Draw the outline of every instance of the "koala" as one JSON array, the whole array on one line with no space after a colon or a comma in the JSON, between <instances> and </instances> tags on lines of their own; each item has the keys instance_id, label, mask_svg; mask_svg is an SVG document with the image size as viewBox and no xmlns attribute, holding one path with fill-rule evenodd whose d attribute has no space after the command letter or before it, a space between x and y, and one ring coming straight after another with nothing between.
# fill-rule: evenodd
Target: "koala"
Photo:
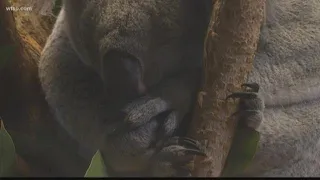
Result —
<instances>
[{"instance_id":1,"label":"koala","mask_svg":"<svg viewBox=\"0 0 320 180\"><path fill-rule=\"evenodd\" d=\"M182 133L188 121L188 115L191 111L200 82L204 39L210 16L211 0L194 1L190 0L149 0L145 1L123 0L65 0L53 30L43 50L39 64L39 76L46 99L55 115L57 120L86 151L84 155L89 160L97 149L100 149L106 164L109 176L190 176L188 165L195 155L205 155L199 147L197 142L187 137ZM283 176L288 177L320 175L319 170L319 116L317 112L320 93L318 77L320 66L319 35L320 2L313 0L306 1L298 0L268 0L266 6L266 22L262 27L253 70L248 76L244 91L233 93L226 98L240 98L237 114L240 120L240 124L252 127L260 132L261 140L256 156L244 174L248 176Z\"/></svg>"},{"instance_id":2,"label":"koala","mask_svg":"<svg viewBox=\"0 0 320 180\"><path fill-rule=\"evenodd\" d=\"M99 149L105 161L108 176L190 176L190 170L187 166L195 155L205 156L197 142L178 133L194 103L201 76L201 63L203 56L203 44L210 16L210 0L197 1L191 0L148 0L144 1L128 0L65 0L51 34L48 39L41 55L39 66L39 78L47 101L57 120L80 145L81 155L90 160L94 152Z\"/></svg>"},{"instance_id":3,"label":"koala","mask_svg":"<svg viewBox=\"0 0 320 180\"><path fill-rule=\"evenodd\" d=\"M320 96L320 1L314 0L302 1L304 0L266 0L266 20L261 30L259 42L254 61L254 67L252 72L248 76L248 82L253 82L258 83L261 87L259 93L264 100L265 108L263 112L263 120L257 129L260 133L261 137L257 152L250 167L246 170L246 176L280 177L315 177L320 176L320 116L319 112Z\"/></svg>"}]
</instances>

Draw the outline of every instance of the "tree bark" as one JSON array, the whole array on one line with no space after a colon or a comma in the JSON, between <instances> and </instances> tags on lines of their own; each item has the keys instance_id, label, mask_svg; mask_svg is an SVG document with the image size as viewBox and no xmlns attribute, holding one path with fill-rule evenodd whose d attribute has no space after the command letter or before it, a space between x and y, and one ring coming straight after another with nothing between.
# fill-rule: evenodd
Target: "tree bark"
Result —
<instances>
[{"instance_id":1,"label":"tree bark","mask_svg":"<svg viewBox=\"0 0 320 180\"><path fill-rule=\"evenodd\" d=\"M259 37L261 24L264 16L265 0L214 0L212 16L210 25L206 39L204 53L204 79L202 88L199 93L198 100L189 132L190 136L200 141L207 155L207 158L196 157L195 161L193 175L203 177L215 177L219 176L221 172L232 141L233 134L237 124L237 119L231 119L230 115L235 111L236 102L226 102L225 97L232 92L240 90L240 85L244 82L247 75L252 68L252 64Z\"/></svg>"}]
</instances>

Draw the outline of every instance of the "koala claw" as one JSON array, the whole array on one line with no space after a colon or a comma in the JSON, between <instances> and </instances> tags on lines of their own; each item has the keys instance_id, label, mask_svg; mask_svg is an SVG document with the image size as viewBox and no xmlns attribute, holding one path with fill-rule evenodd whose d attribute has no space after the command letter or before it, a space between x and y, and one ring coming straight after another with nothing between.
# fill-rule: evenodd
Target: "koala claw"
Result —
<instances>
[{"instance_id":1,"label":"koala claw","mask_svg":"<svg viewBox=\"0 0 320 180\"><path fill-rule=\"evenodd\" d=\"M263 99L259 96L258 92L260 88L258 84L256 83L247 83L240 85L243 87L249 87L244 90L244 92L235 92L227 96L226 99L233 98L231 99L239 98L239 103L238 110L231 115L231 117L236 116L243 122L248 126L253 128L256 129L258 128L263 118L263 114L262 112L264 109L264 104Z\"/></svg>"},{"instance_id":2,"label":"koala claw","mask_svg":"<svg viewBox=\"0 0 320 180\"><path fill-rule=\"evenodd\" d=\"M258 93L260 88L259 84L255 83L245 83L240 86L242 87L247 87L251 89L249 91L247 88L245 92L235 92L227 96L226 99L227 100L231 98L233 99L238 98L257 98L258 95L255 93Z\"/></svg>"},{"instance_id":3,"label":"koala claw","mask_svg":"<svg viewBox=\"0 0 320 180\"><path fill-rule=\"evenodd\" d=\"M253 92L258 92L260 88L259 84L257 83L245 83L240 86L242 87L246 87L250 88Z\"/></svg>"},{"instance_id":4,"label":"koala claw","mask_svg":"<svg viewBox=\"0 0 320 180\"><path fill-rule=\"evenodd\" d=\"M200 150L199 145L200 145L199 142L196 141L190 138L184 137L173 137L171 138L166 142L164 146L176 145L180 145L186 147Z\"/></svg>"},{"instance_id":5,"label":"koala claw","mask_svg":"<svg viewBox=\"0 0 320 180\"><path fill-rule=\"evenodd\" d=\"M231 98L232 99L239 98L243 98L250 99L257 98L258 95L256 93L252 92L235 92L231 94L226 97L226 101L227 100Z\"/></svg>"},{"instance_id":6,"label":"koala claw","mask_svg":"<svg viewBox=\"0 0 320 180\"><path fill-rule=\"evenodd\" d=\"M196 141L189 138L177 137L173 137L166 142L161 150L155 155L153 163L152 170L153 176L170 177L191 177L192 163L194 156L206 156L206 154L200 150L199 143Z\"/></svg>"}]
</instances>

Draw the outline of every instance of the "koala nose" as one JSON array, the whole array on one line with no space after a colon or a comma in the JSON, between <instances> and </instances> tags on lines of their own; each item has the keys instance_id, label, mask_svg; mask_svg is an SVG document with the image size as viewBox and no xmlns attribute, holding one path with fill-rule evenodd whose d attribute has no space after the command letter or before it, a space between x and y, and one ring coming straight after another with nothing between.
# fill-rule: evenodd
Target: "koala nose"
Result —
<instances>
[{"instance_id":1,"label":"koala nose","mask_svg":"<svg viewBox=\"0 0 320 180\"><path fill-rule=\"evenodd\" d=\"M123 98L127 100L136 98L146 93L146 89L143 80L142 67L138 59L131 55L125 52L115 51L114 50L108 52L104 57L102 61L101 78L102 78L107 95L116 98Z\"/></svg>"}]
</instances>

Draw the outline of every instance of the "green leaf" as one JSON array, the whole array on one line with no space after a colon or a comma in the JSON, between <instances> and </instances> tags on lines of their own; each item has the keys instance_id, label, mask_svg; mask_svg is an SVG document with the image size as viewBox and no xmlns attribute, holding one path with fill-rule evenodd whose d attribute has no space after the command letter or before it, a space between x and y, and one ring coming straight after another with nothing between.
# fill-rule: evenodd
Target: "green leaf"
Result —
<instances>
[{"instance_id":1,"label":"green leaf","mask_svg":"<svg viewBox=\"0 0 320 180\"><path fill-rule=\"evenodd\" d=\"M85 177L107 177L106 168L103 159L99 150L95 153L95 154L92 159L89 167L86 172Z\"/></svg>"},{"instance_id":2,"label":"green leaf","mask_svg":"<svg viewBox=\"0 0 320 180\"><path fill-rule=\"evenodd\" d=\"M260 135L259 132L258 132L253 129L248 127L238 126L235 133L233 142L230 149L228 156L226 160L224 168L222 172L221 177L232 177L241 176L241 175L248 166L254 157L257 150L258 144L260 139Z\"/></svg>"},{"instance_id":3,"label":"green leaf","mask_svg":"<svg viewBox=\"0 0 320 180\"><path fill-rule=\"evenodd\" d=\"M5 127L2 120L0 118L0 177L7 176L13 172L14 168L15 160L16 160L15 147L13 141L11 137L5 128Z\"/></svg>"}]
</instances>

